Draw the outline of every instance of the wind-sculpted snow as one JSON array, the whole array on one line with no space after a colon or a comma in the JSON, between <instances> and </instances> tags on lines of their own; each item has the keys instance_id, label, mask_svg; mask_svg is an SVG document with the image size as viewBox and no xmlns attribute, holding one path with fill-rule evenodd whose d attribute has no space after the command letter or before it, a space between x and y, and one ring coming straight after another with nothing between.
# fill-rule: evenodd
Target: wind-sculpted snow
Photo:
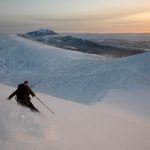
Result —
<instances>
[{"instance_id":1,"label":"wind-sculpted snow","mask_svg":"<svg viewBox=\"0 0 150 150\"><path fill-rule=\"evenodd\" d=\"M149 52L141 54L120 59L114 59L102 57L94 55L90 55L78 52L64 50L59 48L43 45L35 42L20 38L16 36L12 35L0 35L0 82L6 84L11 85L16 87L18 83L22 82L24 80L29 80L31 84L34 84L34 90L48 94L57 97L74 101L81 103L92 103L100 100L106 95L109 90L115 89L119 89L128 90L150 88L150 54Z\"/></svg>"}]
</instances>

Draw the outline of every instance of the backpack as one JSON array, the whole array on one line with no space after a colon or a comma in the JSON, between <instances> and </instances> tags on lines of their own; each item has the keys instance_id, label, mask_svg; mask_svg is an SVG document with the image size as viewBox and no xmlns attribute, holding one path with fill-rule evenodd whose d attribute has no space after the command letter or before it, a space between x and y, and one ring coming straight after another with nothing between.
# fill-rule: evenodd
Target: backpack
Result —
<instances>
[{"instance_id":1,"label":"backpack","mask_svg":"<svg viewBox=\"0 0 150 150\"><path fill-rule=\"evenodd\" d=\"M26 86L23 84L19 84L17 90L17 96L16 94L17 98L17 101L25 101L26 99Z\"/></svg>"}]
</instances>

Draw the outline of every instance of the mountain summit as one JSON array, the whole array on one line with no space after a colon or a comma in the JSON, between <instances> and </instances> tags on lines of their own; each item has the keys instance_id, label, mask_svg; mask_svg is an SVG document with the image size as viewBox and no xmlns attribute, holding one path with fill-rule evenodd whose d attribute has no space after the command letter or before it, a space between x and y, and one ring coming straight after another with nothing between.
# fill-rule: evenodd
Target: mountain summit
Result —
<instances>
[{"instance_id":1,"label":"mountain summit","mask_svg":"<svg viewBox=\"0 0 150 150\"><path fill-rule=\"evenodd\" d=\"M26 33L27 36L34 37L40 36L53 35L59 35L57 33L53 31L48 29L42 29L44 28L34 31Z\"/></svg>"}]
</instances>

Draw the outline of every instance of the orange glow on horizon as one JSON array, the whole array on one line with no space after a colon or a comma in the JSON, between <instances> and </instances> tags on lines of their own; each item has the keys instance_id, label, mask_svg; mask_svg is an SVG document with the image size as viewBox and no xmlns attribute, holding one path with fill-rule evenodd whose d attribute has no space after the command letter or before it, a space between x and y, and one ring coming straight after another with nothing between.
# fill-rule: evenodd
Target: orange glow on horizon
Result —
<instances>
[{"instance_id":1,"label":"orange glow on horizon","mask_svg":"<svg viewBox=\"0 0 150 150\"><path fill-rule=\"evenodd\" d=\"M139 33L150 33L150 0L126 0L124 1L116 0L60 0L56 1L52 0L28 0L24 1L16 0L11 1L9 0L0 1L0 32L22 32L29 31L40 28L47 28L55 30L57 32L71 32L102 33L134 33L132 32Z\"/></svg>"}]
</instances>

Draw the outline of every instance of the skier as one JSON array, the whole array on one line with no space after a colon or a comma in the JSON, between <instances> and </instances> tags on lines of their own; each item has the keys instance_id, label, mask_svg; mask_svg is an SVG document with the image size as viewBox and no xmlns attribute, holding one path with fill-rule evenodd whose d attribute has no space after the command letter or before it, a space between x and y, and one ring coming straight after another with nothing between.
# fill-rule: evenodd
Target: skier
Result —
<instances>
[{"instance_id":1,"label":"skier","mask_svg":"<svg viewBox=\"0 0 150 150\"><path fill-rule=\"evenodd\" d=\"M37 108L35 108L35 107L31 102L30 94L33 98L34 97L36 96L34 92L30 89L29 84L29 82L28 81L24 81L24 83L19 84L17 90L12 93L8 98L8 100L12 100L10 99L16 95L16 100L18 104L22 106L27 107L32 111L35 112L39 112Z\"/></svg>"}]
</instances>

